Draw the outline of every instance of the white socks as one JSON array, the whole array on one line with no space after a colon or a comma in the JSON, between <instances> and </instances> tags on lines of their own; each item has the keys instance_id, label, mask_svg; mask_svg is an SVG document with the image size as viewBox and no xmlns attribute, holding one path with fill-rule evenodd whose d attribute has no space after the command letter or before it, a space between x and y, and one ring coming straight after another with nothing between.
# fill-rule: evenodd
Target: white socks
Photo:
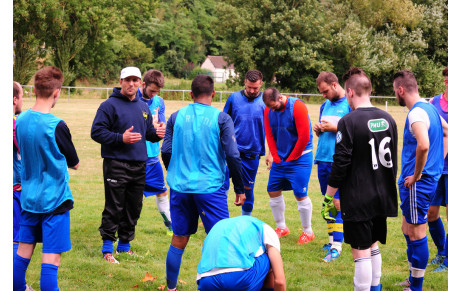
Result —
<instances>
[{"instance_id":1,"label":"white socks","mask_svg":"<svg viewBox=\"0 0 460 291\"><path fill-rule=\"evenodd\" d=\"M310 234L313 232L311 227L312 207L311 199L308 196L307 198L301 201L297 201L299 214L300 215L301 223L303 228L303 232Z\"/></svg>"},{"instance_id":2,"label":"white socks","mask_svg":"<svg viewBox=\"0 0 460 291\"><path fill-rule=\"evenodd\" d=\"M277 228L286 228L284 213L285 213L285 204L283 195L281 195L281 196L269 199L269 204L271 208L273 217L276 223Z\"/></svg>"},{"instance_id":3,"label":"white socks","mask_svg":"<svg viewBox=\"0 0 460 291\"><path fill-rule=\"evenodd\" d=\"M159 212L165 215L169 222L171 222L170 207L168 196L169 195L167 195L159 197L160 196L156 196L156 200L157 208Z\"/></svg>"},{"instance_id":4,"label":"white socks","mask_svg":"<svg viewBox=\"0 0 460 291\"><path fill-rule=\"evenodd\" d=\"M371 285L374 286L378 286L380 283L381 274L382 260L381 254L379 250L379 249L378 245L376 248L371 248L371 252L372 272L372 281Z\"/></svg>"},{"instance_id":5,"label":"white socks","mask_svg":"<svg viewBox=\"0 0 460 291\"><path fill-rule=\"evenodd\" d=\"M354 290L357 291L366 291L370 290L372 279L372 265L371 258L369 257L363 257L365 258L361 258L354 260L355 264L355 271L353 281L354 279Z\"/></svg>"}]
</instances>

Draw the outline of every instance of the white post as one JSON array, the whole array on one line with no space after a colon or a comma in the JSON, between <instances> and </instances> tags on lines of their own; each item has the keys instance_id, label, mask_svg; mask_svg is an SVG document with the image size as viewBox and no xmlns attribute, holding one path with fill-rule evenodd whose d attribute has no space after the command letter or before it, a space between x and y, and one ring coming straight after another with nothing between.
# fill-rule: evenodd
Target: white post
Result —
<instances>
[{"instance_id":1,"label":"white post","mask_svg":"<svg viewBox=\"0 0 460 291\"><path fill-rule=\"evenodd\" d=\"M387 100L385 103L386 112L388 112L387 107Z\"/></svg>"}]
</instances>

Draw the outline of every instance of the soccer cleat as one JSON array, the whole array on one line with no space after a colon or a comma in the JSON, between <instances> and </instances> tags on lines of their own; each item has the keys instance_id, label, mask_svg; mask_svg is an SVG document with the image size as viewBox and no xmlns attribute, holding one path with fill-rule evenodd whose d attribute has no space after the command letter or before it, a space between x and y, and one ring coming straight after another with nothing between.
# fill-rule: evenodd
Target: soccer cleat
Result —
<instances>
[{"instance_id":1,"label":"soccer cleat","mask_svg":"<svg viewBox=\"0 0 460 291\"><path fill-rule=\"evenodd\" d=\"M104 259L110 263L119 264L119 262L115 259L111 253L106 253L103 257Z\"/></svg>"},{"instance_id":2,"label":"soccer cleat","mask_svg":"<svg viewBox=\"0 0 460 291\"><path fill-rule=\"evenodd\" d=\"M437 268L432 271L433 272L446 272L448 271L448 267L443 263L441 264L440 264Z\"/></svg>"},{"instance_id":3,"label":"soccer cleat","mask_svg":"<svg viewBox=\"0 0 460 291\"><path fill-rule=\"evenodd\" d=\"M26 288L25 291L35 291L32 287L26 284Z\"/></svg>"},{"instance_id":4,"label":"soccer cleat","mask_svg":"<svg viewBox=\"0 0 460 291\"><path fill-rule=\"evenodd\" d=\"M280 238L289 234L290 232L289 228L287 227L285 228L276 228L275 231L278 236L278 238Z\"/></svg>"},{"instance_id":5,"label":"soccer cleat","mask_svg":"<svg viewBox=\"0 0 460 291\"><path fill-rule=\"evenodd\" d=\"M397 286L410 287L410 282L409 278L406 278L405 280L399 283L396 283L395 286Z\"/></svg>"},{"instance_id":6,"label":"soccer cleat","mask_svg":"<svg viewBox=\"0 0 460 291\"><path fill-rule=\"evenodd\" d=\"M437 254L434 259L429 262L428 265L440 265L444 260L445 258L446 257L439 254Z\"/></svg>"},{"instance_id":7,"label":"soccer cleat","mask_svg":"<svg viewBox=\"0 0 460 291\"><path fill-rule=\"evenodd\" d=\"M303 232L300 237L297 243L298 244L305 244L309 242L314 240L315 236L313 232L310 234L309 234L305 232Z\"/></svg>"},{"instance_id":8,"label":"soccer cleat","mask_svg":"<svg viewBox=\"0 0 460 291\"><path fill-rule=\"evenodd\" d=\"M340 257L340 253L335 249L331 249L327 254L322 260L327 263L335 260L339 258Z\"/></svg>"},{"instance_id":9,"label":"soccer cleat","mask_svg":"<svg viewBox=\"0 0 460 291\"><path fill-rule=\"evenodd\" d=\"M324 244L322 249L327 252L329 252L331 249L332 244L330 243L326 244Z\"/></svg>"}]
</instances>

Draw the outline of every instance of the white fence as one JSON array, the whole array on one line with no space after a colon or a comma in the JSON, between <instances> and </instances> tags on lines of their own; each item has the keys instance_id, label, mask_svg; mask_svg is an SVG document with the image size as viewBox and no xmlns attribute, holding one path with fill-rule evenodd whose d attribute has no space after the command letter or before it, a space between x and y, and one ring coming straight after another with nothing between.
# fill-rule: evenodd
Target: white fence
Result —
<instances>
[{"instance_id":1,"label":"white fence","mask_svg":"<svg viewBox=\"0 0 460 291\"><path fill-rule=\"evenodd\" d=\"M66 93L69 101L71 94L71 89L101 90L103 92L105 91L106 98L108 98L112 92L113 88L93 87L77 87L63 86L61 90L61 94ZM290 93L286 92L281 94L299 98L306 99L313 96L322 96L322 94L312 94L294 93ZM161 92L180 92L182 95L182 102L184 105L185 99L185 94L189 94L190 90L182 90L162 89ZM21 85L25 89L24 96L25 98L28 94L30 99L32 99L33 93L33 85ZM222 103L223 99L223 94L229 94L234 91L216 91L216 97L220 96L219 97L219 102ZM371 98L376 99L395 99L397 97L391 96L371 96ZM387 107L387 101L385 100L385 103ZM64 97L62 94L60 98Z\"/></svg>"}]
</instances>

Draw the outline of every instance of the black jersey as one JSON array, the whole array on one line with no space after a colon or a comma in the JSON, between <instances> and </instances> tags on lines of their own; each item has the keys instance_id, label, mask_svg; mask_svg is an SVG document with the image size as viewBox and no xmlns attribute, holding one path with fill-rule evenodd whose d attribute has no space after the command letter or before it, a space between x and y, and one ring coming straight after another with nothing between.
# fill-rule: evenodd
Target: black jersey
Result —
<instances>
[{"instance_id":1,"label":"black jersey","mask_svg":"<svg viewBox=\"0 0 460 291\"><path fill-rule=\"evenodd\" d=\"M386 112L375 107L357 108L340 119L337 129L335 152L333 159L333 163L328 183L332 187L339 188L342 217L344 221L365 221L377 216L397 217L397 190L396 185L397 163L397 126L391 115Z\"/></svg>"}]
</instances>

